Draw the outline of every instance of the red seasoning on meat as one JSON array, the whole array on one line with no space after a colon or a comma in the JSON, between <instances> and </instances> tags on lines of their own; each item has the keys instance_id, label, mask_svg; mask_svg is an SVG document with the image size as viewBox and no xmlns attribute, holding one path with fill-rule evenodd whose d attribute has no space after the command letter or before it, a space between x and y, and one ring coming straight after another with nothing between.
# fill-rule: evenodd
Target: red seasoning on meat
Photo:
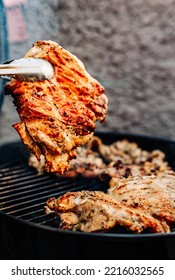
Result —
<instances>
[{"instance_id":1,"label":"red seasoning on meat","mask_svg":"<svg viewBox=\"0 0 175 280\"><path fill-rule=\"evenodd\" d=\"M54 66L54 75L51 80L37 81L30 82L13 80L6 85L6 93L12 95L20 117L20 122L13 126L18 132L22 140L29 150L40 160L42 154L45 158L45 170L48 172L58 172L62 174L69 169L71 159L76 158L76 148L89 142L93 135L96 126L95 121L104 121L106 116L108 99L104 94L104 89L100 83L88 74L82 62L75 56L54 42L50 41L37 41L24 57L29 58L40 58L48 61Z\"/></svg>"}]
</instances>

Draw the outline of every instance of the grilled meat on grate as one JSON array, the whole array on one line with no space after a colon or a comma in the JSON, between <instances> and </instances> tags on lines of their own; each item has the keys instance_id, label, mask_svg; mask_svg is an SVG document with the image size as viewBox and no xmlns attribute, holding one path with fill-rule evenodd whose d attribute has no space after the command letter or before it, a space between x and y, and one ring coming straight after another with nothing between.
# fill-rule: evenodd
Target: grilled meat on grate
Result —
<instances>
[{"instance_id":1,"label":"grilled meat on grate","mask_svg":"<svg viewBox=\"0 0 175 280\"><path fill-rule=\"evenodd\" d=\"M170 228L166 222L156 219L144 210L137 210L132 207L121 204L117 199L99 191L83 191L79 192L69 192L65 194L57 199L53 198L48 199L46 209L46 213L53 211L59 216L61 220L60 227L63 229L79 230L85 232L95 232L100 231L104 232L108 231L116 225L119 225L125 227L131 231L139 233L146 229L152 232L169 232Z\"/></svg>"},{"instance_id":2,"label":"grilled meat on grate","mask_svg":"<svg viewBox=\"0 0 175 280\"><path fill-rule=\"evenodd\" d=\"M68 171L64 173L64 176L71 177L75 177L79 175L86 177L98 177L102 180L110 179L112 177L126 177L152 174L160 171L169 170L170 168L165 160L165 154L159 150L155 150L150 152L143 150L135 143L124 140L117 141L110 145L103 144L100 138L95 136L90 141L87 146L77 148L76 159L71 160L71 165ZM40 173L44 171L44 167L45 161L43 156L39 162L34 155L31 155L29 159L29 165L34 167Z\"/></svg>"},{"instance_id":3,"label":"grilled meat on grate","mask_svg":"<svg viewBox=\"0 0 175 280\"><path fill-rule=\"evenodd\" d=\"M47 211L54 210L56 214L60 216L62 228L91 232L96 231L108 231L116 225L121 225L132 231L139 233L146 229L153 232L169 232L171 226L175 225L175 172L170 168L165 160L165 156L162 152L157 150L150 152L145 151L139 148L136 143L133 143L126 140L116 142L108 146L103 144L99 138L95 137L89 144L85 154L91 153L98 158L102 158L104 160L98 168L94 166L94 174L98 175L102 179L106 173L112 178L109 183L109 188L106 194L101 192L85 191L68 193L58 198L58 201L54 198L47 201ZM109 162L109 157L118 160ZM106 164L104 157L108 159ZM94 145L96 149L93 154Z\"/></svg>"},{"instance_id":4,"label":"grilled meat on grate","mask_svg":"<svg viewBox=\"0 0 175 280\"><path fill-rule=\"evenodd\" d=\"M129 178L122 178L118 179L116 178L112 178L109 185L108 194L116 199L120 203L128 207L132 207L138 210L143 210L155 217L159 219L164 220L169 224L175 224L175 172L171 171L161 172L160 173L148 176L144 176Z\"/></svg>"},{"instance_id":5,"label":"grilled meat on grate","mask_svg":"<svg viewBox=\"0 0 175 280\"><path fill-rule=\"evenodd\" d=\"M76 148L85 144L90 141L96 126L95 123L97 120L102 121L105 119L107 111L107 98L104 94L104 89L99 82L90 76L85 69L81 61L73 55L54 42L50 41L37 41L24 57L29 58L39 58L47 60L53 65L55 73L51 80L28 82L13 80L6 85L6 93L12 95L20 117L20 122L13 126L18 132L22 140L29 150L40 160L42 154L45 158L45 169L49 172L57 172L62 173L70 167L70 162L76 155Z\"/></svg>"}]
</instances>

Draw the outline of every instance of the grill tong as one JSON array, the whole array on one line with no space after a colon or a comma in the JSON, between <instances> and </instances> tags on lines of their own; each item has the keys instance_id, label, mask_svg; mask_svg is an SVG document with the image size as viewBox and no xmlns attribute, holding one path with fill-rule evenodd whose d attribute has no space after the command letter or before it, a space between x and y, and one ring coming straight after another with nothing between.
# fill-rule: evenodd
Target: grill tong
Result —
<instances>
[{"instance_id":1,"label":"grill tong","mask_svg":"<svg viewBox=\"0 0 175 280\"><path fill-rule=\"evenodd\" d=\"M53 66L47 61L43 59L27 58L23 58L19 59L8 61L2 64L0 64L0 77L9 80L12 78L14 78L21 81L36 81L49 80L53 77L54 71Z\"/></svg>"}]
</instances>

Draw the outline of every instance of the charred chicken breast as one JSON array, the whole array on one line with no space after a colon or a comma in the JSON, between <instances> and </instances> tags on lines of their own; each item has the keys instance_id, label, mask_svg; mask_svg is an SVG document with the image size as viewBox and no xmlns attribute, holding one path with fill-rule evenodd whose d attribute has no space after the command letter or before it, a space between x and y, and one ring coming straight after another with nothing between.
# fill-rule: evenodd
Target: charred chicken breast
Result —
<instances>
[{"instance_id":1,"label":"charred chicken breast","mask_svg":"<svg viewBox=\"0 0 175 280\"><path fill-rule=\"evenodd\" d=\"M39 58L44 59L50 62L54 68L54 75L51 80L37 81L30 82L24 81L18 81L14 79L6 85L6 93L12 95L20 117L20 122L13 126L18 132L22 140L29 150L40 160L41 155L44 155L45 161L45 169L49 172L58 172L61 174L70 167L70 160L76 157L76 148L85 144L90 141L96 126L95 121L104 121L107 111L107 98L104 94L104 89L97 80L94 79L86 70L82 62L72 54L54 42L50 41L37 41L24 57L29 58Z\"/></svg>"}]
</instances>

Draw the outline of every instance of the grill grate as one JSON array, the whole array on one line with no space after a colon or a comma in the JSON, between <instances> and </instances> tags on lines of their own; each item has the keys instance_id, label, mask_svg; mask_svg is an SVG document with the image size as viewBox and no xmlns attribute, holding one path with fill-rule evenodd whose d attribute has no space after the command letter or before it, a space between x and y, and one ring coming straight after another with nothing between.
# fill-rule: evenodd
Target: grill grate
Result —
<instances>
[{"instance_id":1,"label":"grill grate","mask_svg":"<svg viewBox=\"0 0 175 280\"><path fill-rule=\"evenodd\" d=\"M47 174L38 174L35 169L31 168L26 164L18 162L10 162L0 166L0 211L18 218L35 223L42 225L47 225L53 227L58 227L59 220L51 214L44 214L44 206L46 202L49 197L57 197L63 194L68 191L76 191L86 189L94 190L100 189L104 186L97 180L89 180L81 178L76 179L72 178L67 178L59 176Z\"/></svg>"}]
</instances>

